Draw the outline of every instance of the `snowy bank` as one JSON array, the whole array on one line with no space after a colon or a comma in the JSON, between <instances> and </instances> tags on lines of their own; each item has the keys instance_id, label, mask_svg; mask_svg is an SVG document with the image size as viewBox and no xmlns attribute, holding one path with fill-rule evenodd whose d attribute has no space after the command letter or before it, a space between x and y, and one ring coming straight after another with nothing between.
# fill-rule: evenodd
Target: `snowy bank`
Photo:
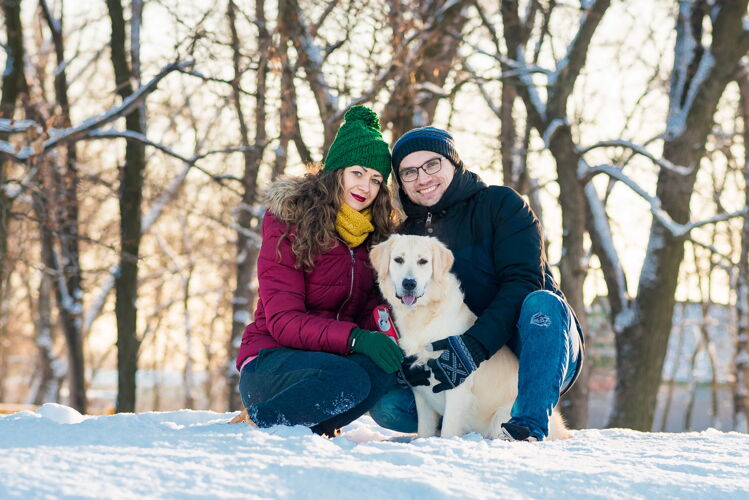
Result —
<instances>
[{"instance_id":1,"label":"snowy bank","mask_svg":"<svg viewBox=\"0 0 749 500\"><path fill-rule=\"evenodd\" d=\"M567 441L532 443L513 443L485 440L474 433L460 438L419 439L380 428L367 416L343 429L343 436L330 440L315 435L305 428L276 427L262 430L226 423L233 414L191 410L106 416L84 416L65 406L48 404L36 411L0 416L0 498L254 498L365 499L568 498L749 498L749 435L715 430L680 434L644 433L621 429L578 431Z\"/></svg>"}]
</instances>

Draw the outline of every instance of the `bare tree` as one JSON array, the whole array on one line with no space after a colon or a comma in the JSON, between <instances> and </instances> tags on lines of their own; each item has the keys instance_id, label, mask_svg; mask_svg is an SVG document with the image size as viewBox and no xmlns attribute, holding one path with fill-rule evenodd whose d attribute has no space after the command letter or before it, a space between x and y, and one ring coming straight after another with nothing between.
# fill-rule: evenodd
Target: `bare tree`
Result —
<instances>
[{"instance_id":1,"label":"bare tree","mask_svg":"<svg viewBox=\"0 0 749 500\"><path fill-rule=\"evenodd\" d=\"M392 31L392 44L398 69L388 105L383 115L383 124L391 123L394 140L412 128L430 125L433 120L437 105L441 99L450 95L444 88L456 58L461 42L460 34L468 20L467 11L471 1L451 1L415 2L391 0L389 6L388 21ZM405 35L411 30L418 30L418 38L411 39Z\"/></svg>"},{"instance_id":2,"label":"bare tree","mask_svg":"<svg viewBox=\"0 0 749 500\"><path fill-rule=\"evenodd\" d=\"M269 59L271 55L271 37L266 25L265 8L265 0L255 0L255 21L258 31L258 59L255 77L255 137L251 145L246 115L241 99L241 79L244 73L242 52L236 25L236 14L237 8L233 0L228 0L227 15L231 36L232 57L234 74L232 82L232 99L239 125L241 142L243 149L244 171L242 179L243 192L237 214L236 257L236 283L232 303L232 328L227 351L229 355L227 360L228 386L228 404L230 411L242 408L237 389L239 379L233 364L237 354L243 331L249 320L249 314L255 302L255 291L252 286L256 268L257 255L259 250L258 237L252 227L253 220L257 218L254 208L257 194L257 177L266 143L266 85Z\"/></svg>"},{"instance_id":3,"label":"bare tree","mask_svg":"<svg viewBox=\"0 0 749 500\"><path fill-rule=\"evenodd\" d=\"M350 89L337 89L330 83L325 61L333 51L341 47L352 36L347 32L342 33L345 42L327 45L315 37L330 13L330 8L315 22L311 22L297 0L282 0L279 4L279 29L282 39L289 39L297 54L296 65L304 69L305 77L316 103L323 127L323 153L327 151L348 107L374 100L380 91L390 85L389 96L381 119L382 125L392 124L393 137L396 138L412 127L427 125L432 121L438 101L449 94L442 89L449 74L460 43L454 35L460 32L466 21L465 11L469 2L457 1L421 2L414 8L399 1L389 1L388 22L392 32L392 57L383 67L374 62L370 83L355 97L349 95ZM409 18L412 12L419 14L417 22ZM346 19L354 19L353 12L346 12ZM361 9L361 5L352 2L349 7ZM347 106L342 103L343 99L349 100ZM350 49L361 53L358 47ZM301 154L304 149L297 143Z\"/></svg>"},{"instance_id":4,"label":"bare tree","mask_svg":"<svg viewBox=\"0 0 749 500\"><path fill-rule=\"evenodd\" d=\"M287 36L282 34L277 50L278 60L281 67L281 93L279 119L279 144L276 150L276 159L273 170L273 179L284 173L288 161L289 143L293 141L299 156L303 164L311 164L314 160L302 136L300 127L296 88L294 82L294 69L289 61L288 48L289 42Z\"/></svg>"},{"instance_id":5,"label":"bare tree","mask_svg":"<svg viewBox=\"0 0 749 500\"><path fill-rule=\"evenodd\" d=\"M71 405L82 412L86 411L85 363L81 325L83 306L82 273L80 263L78 215L78 168L75 142L68 142L46 157L32 160L40 163L40 168L48 170L47 182L40 184L55 201L46 200L38 206L46 212L38 212L43 222L53 222L55 240L48 236L42 239L49 271L52 275L62 329L66 340L69 363L70 397ZM40 0L40 8L51 34L58 69L55 73L54 83L56 103L59 107L59 113L55 118L57 128L70 128L72 124L70 114L62 17L57 19L45 0ZM59 241L59 254L54 247L54 240Z\"/></svg>"},{"instance_id":6,"label":"bare tree","mask_svg":"<svg viewBox=\"0 0 749 500\"><path fill-rule=\"evenodd\" d=\"M37 313L35 338L38 351L36 367L28 400L33 404L38 405L48 402L55 402L59 400L60 385L59 380L61 376L55 368L60 364L55 361L52 316L52 280L45 268L40 274L40 281L38 289L36 308ZM42 260L44 261L45 248L49 248L49 244L42 244ZM46 230L41 237L48 237Z\"/></svg>"},{"instance_id":7,"label":"bare tree","mask_svg":"<svg viewBox=\"0 0 749 500\"><path fill-rule=\"evenodd\" d=\"M28 88L23 67L25 54L24 46L23 29L21 21L21 1L8 1L2 3L6 32L6 67L3 73L2 84L2 94L0 98L0 118L11 121L14 117L17 103L26 93ZM0 310L5 302L6 279L10 271L9 266L8 243L12 204L17 194L12 194L6 189L8 185L7 158L0 158ZM4 349L2 335L4 328L0 328L0 369L5 362ZM9 134L4 130L0 128L0 140L7 141ZM0 400L3 400L4 384L0 381Z\"/></svg>"},{"instance_id":8,"label":"bare tree","mask_svg":"<svg viewBox=\"0 0 749 500\"><path fill-rule=\"evenodd\" d=\"M589 47L595 31L610 4L610 0L598 0L581 5L580 25L565 53L556 63L555 71L547 72L546 101L541 98L538 87L532 78L533 71L526 60L528 36L535 18L535 8L529 8L526 14L527 19L521 17L517 1L502 1L502 10L505 41L510 58L504 58L499 54L506 77L517 89L524 102L528 121L536 130L556 160L562 217L563 251L560 263L561 283L562 289L585 329L583 286L587 271L584 237L588 218L584 187L578 176L578 167L584 160L573 135L567 108L569 98L586 60ZM568 398L571 403L565 413L574 427L584 427L587 423L587 377L585 373Z\"/></svg>"},{"instance_id":9,"label":"bare tree","mask_svg":"<svg viewBox=\"0 0 749 500\"><path fill-rule=\"evenodd\" d=\"M115 279L116 301L118 364L118 392L116 408L117 412L131 412L135 410L137 360L139 345L137 334L137 289L138 261L141 238L141 205L143 193L143 178L146 165L144 144L136 140L127 140L124 164L121 168L120 179L120 255L119 272ZM126 25L121 0L106 0L111 22L111 58L114 69L117 92L124 101L133 94L132 82L135 78L126 46ZM145 133L143 126L145 112L143 106L137 106L126 115L126 130L141 134ZM137 17L130 22L141 22Z\"/></svg>"},{"instance_id":10,"label":"bare tree","mask_svg":"<svg viewBox=\"0 0 749 500\"><path fill-rule=\"evenodd\" d=\"M684 255L684 240L694 223L690 224L690 202L706 141L720 97L733 76L737 63L749 51L749 33L741 22L747 11L747 1L718 1L711 3L701 0L680 2L676 31L675 57L670 84L668 116L663 141L663 160L671 165L681 166L685 169L661 168L658 175L656 195L660 206L651 226L647 252L640 277L636 299L628 304L612 300L617 346L617 385L615 403L610 425L650 430L652 426L657 394L672 321L678 272ZM607 281L610 290L621 290L624 284L609 274ZM711 32L703 33L703 26L711 26Z\"/></svg>"},{"instance_id":11,"label":"bare tree","mask_svg":"<svg viewBox=\"0 0 749 500\"><path fill-rule=\"evenodd\" d=\"M736 295L736 306L738 319L734 366L734 394L733 398L734 416L734 429L745 432L749 432L749 217L744 216L741 236L741 246ZM744 160L743 174L744 182L744 196L745 204L749 207L749 68L742 67L738 80L740 92L740 112L743 124Z\"/></svg>"}]
</instances>

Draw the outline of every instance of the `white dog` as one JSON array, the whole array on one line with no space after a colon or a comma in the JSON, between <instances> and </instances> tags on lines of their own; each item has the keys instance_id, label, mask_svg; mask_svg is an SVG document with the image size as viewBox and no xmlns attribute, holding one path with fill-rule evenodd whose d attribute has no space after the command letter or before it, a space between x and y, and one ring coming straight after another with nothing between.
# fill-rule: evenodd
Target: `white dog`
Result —
<instances>
[{"instance_id":1,"label":"white dog","mask_svg":"<svg viewBox=\"0 0 749 500\"><path fill-rule=\"evenodd\" d=\"M441 351L432 352L431 343L449 336L462 334L475 322L476 317L464 303L459 281L450 271L454 258L449 249L434 237L395 235L371 249L370 258L377 273L380 289L392 308L395 323L400 335L399 345L407 355L417 355L417 365L438 357ZM508 347L503 347L456 388L435 394L431 391L437 380L432 375L429 386L418 386L413 388L418 415L418 434L421 438L438 434L439 416L443 416L440 436L446 437L475 432L492 439L502 435L501 424L509 420L511 409L517 395L518 360ZM559 439L568 435L561 416L554 412L549 423L550 439Z\"/></svg>"}]
</instances>

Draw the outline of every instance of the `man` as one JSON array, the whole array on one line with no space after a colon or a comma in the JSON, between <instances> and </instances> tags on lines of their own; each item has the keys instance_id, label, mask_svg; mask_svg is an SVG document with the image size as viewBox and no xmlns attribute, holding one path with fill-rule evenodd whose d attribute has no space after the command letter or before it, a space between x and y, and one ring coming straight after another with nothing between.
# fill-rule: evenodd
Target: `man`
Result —
<instances>
[{"instance_id":1,"label":"man","mask_svg":"<svg viewBox=\"0 0 749 500\"><path fill-rule=\"evenodd\" d=\"M476 174L466 170L456 150L453 137L446 131L431 126L408 131L394 145L392 160L393 170L400 187L399 196L407 217L402 228L402 233L437 237L450 248L456 258L452 270L461 281L466 303L479 319L470 329L433 344L435 350L446 350L440 358L428 362L427 367L439 382L432 390L438 392L456 387L481 363L507 344L519 358L518 394L508 422L501 424L507 440L530 441L543 440L548 434L548 420L561 395L571 387L582 365L582 333L576 318L554 280L545 258L541 225L526 202L510 187L485 185ZM369 413L380 425L405 432L414 432L416 424L415 409L410 389L398 389L386 394ZM426 384L424 370L412 369L406 363L403 370L410 385ZM455 364L466 374L456 376Z\"/></svg>"}]
</instances>

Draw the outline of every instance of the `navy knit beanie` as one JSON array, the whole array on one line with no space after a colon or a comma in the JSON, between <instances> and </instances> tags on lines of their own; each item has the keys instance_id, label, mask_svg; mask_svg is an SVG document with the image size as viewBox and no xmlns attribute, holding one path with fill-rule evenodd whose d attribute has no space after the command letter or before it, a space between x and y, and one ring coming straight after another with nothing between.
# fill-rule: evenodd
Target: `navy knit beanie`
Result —
<instances>
[{"instance_id":1,"label":"navy knit beanie","mask_svg":"<svg viewBox=\"0 0 749 500\"><path fill-rule=\"evenodd\" d=\"M454 139L449 132L435 127L428 126L414 129L407 132L398 139L393 147L392 158L392 162L393 170L398 181L400 183L399 169L401 161L408 155L416 151L431 151L440 154L451 161L459 170L463 168L463 164L455 146Z\"/></svg>"}]
</instances>

